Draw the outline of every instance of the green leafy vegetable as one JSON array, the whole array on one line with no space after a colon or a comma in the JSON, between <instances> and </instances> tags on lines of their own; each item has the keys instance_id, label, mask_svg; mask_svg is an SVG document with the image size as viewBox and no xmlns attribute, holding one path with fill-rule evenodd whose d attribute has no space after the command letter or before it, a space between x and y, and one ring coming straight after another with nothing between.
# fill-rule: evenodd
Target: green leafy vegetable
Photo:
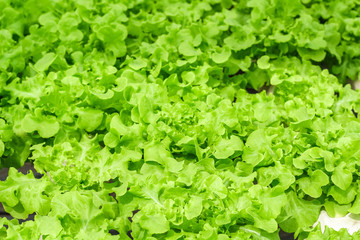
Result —
<instances>
[{"instance_id":1,"label":"green leafy vegetable","mask_svg":"<svg viewBox=\"0 0 360 240\"><path fill-rule=\"evenodd\" d=\"M291 233L299 239L358 239L359 232L351 236L345 231L336 232L327 228L323 234L314 224L323 208L331 216L360 213L359 181L360 139L360 92L353 87L360 76L359 26L360 22L359 1L224 0L184 1L180 0L98 1L0 0L0 168L9 168L9 175L0 185L0 201L11 220L0 217L0 239L278 239L280 230ZM16 170L29 161L38 173L22 174ZM35 213L34 220L19 221L26 218Z\"/></svg>"}]
</instances>

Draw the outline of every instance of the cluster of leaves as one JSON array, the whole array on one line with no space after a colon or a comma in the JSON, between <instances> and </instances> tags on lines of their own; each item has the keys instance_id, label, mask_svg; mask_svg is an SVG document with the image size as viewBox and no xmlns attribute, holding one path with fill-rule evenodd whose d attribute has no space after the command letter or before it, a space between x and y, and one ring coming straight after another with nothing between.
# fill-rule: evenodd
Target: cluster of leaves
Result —
<instances>
[{"instance_id":1,"label":"cluster of leaves","mask_svg":"<svg viewBox=\"0 0 360 240\"><path fill-rule=\"evenodd\" d=\"M338 231L336 231L330 228L326 227L324 232L321 231L320 227L316 227L313 232L310 233L307 239L311 240L322 239L327 239L331 240L340 239L352 239L356 240L360 239L360 237L359 232L354 233L353 235L350 235L347 230L343 228Z\"/></svg>"},{"instance_id":2,"label":"cluster of leaves","mask_svg":"<svg viewBox=\"0 0 360 240\"><path fill-rule=\"evenodd\" d=\"M266 0L242 1L220 0L195 1L171 0L152 1L138 0L109 1L86 0L70 1L0 0L0 167L11 167L6 181L0 183L0 202L15 220L0 219L0 239L278 239L279 230L293 233L301 239L322 236L319 228L312 228L322 208L331 216L348 212L360 213L360 199L357 195L360 184L360 121L357 117L360 107L360 93L340 84L348 77L354 80L360 71L359 33L360 6L358 1L298 1ZM31 173L24 175L15 170L30 160L43 177L36 179ZM274 93L249 94L245 88L259 89L268 84L275 86ZM347 236L345 231L337 233L327 230L324 235L331 237ZM24 219L36 212L35 220L19 224L18 219Z\"/></svg>"}]
</instances>

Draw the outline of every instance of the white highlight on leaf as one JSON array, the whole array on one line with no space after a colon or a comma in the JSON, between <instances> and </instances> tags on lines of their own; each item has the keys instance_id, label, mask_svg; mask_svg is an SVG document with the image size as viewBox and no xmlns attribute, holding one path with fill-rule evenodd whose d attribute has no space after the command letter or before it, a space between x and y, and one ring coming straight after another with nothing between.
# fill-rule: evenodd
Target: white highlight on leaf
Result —
<instances>
[{"instance_id":1,"label":"white highlight on leaf","mask_svg":"<svg viewBox=\"0 0 360 240\"><path fill-rule=\"evenodd\" d=\"M321 211L318 221L314 224L314 228L319 223L321 227L321 231L324 232L325 230L325 226L327 226L337 231L338 231L343 228L346 228L349 233L351 235L359 230L360 230L360 215L350 214L350 213L343 217L339 217L333 218L329 217L326 211Z\"/></svg>"}]
</instances>

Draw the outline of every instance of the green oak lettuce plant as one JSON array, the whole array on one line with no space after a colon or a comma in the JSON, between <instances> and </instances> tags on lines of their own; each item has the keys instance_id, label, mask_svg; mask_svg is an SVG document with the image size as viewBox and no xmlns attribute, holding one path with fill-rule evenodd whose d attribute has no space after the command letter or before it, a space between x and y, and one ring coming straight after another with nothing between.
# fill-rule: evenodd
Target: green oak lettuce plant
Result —
<instances>
[{"instance_id":1,"label":"green oak lettuce plant","mask_svg":"<svg viewBox=\"0 0 360 240\"><path fill-rule=\"evenodd\" d=\"M13 219L0 218L0 237L4 239L279 239L279 230L292 233L300 239L350 237L346 231L335 232L329 229L322 233L318 227L313 227L322 208L331 215L360 212L359 188L360 124L357 114L360 110L360 93L344 83L348 77L354 81L359 73L358 31L356 27L360 13L358 1L283 1L279 0L245 1L218 0L196 1L38 1L0 0L0 156L0 166L10 168L8 178L0 183L0 202ZM35 178L32 172L25 175L16 171L28 160L43 177ZM34 212L36 219L18 223ZM271 84L273 91L260 91ZM246 89L260 92L251 95Z\"/></svg>"}]
</instances>

